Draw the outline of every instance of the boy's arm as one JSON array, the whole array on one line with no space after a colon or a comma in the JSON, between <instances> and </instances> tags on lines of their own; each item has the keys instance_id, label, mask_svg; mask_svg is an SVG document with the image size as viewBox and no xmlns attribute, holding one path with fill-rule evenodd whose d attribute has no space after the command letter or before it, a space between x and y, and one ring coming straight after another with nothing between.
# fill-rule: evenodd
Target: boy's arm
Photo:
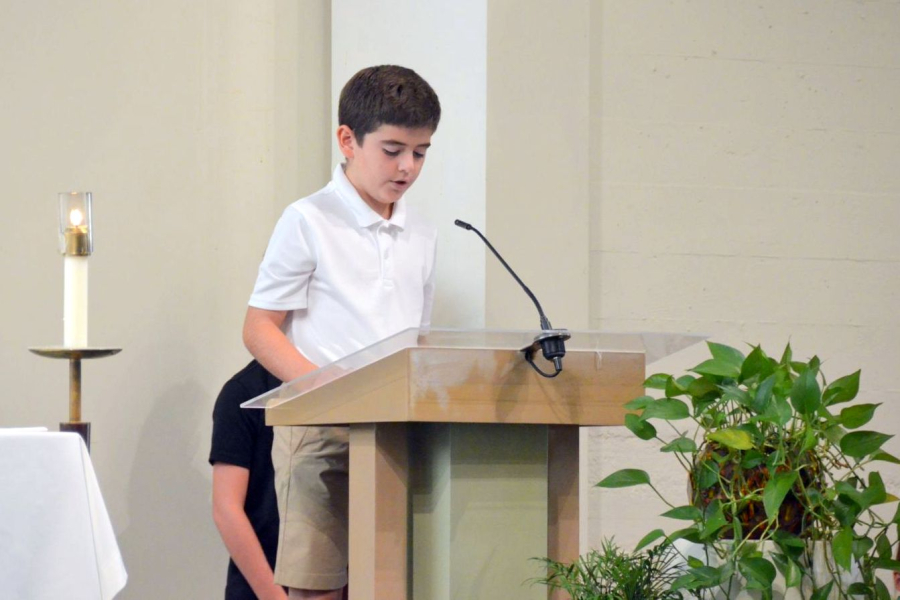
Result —
<instances>
[{"instance_id":1,"label":"boy's arm","mask_svg":"<svg viewBox=\"0 0 900 600\"><path fill-rule=\"evenodd\" d=\"M246 347L261 365L281 381L288 382L314 370L318 367L304 357L282 332L281 326L289 311L273 311L250 306L247 311L243 329L243 340Z\"/></svg>"},{"instance_id":2,"label":"boy's arm","mask_svg":"<svg viewBox=\"0 0 900 600\"><path fill-rule=\"evenodd\" d=\"M213 465L213 518L227 549L235 563L257 596L262 600L288 600L283 588L274 582L273 572L268 563L258 539L244 510L244 506L249 478L249 471L244 467L218 462Z\"/></svg>"}]
</instances>

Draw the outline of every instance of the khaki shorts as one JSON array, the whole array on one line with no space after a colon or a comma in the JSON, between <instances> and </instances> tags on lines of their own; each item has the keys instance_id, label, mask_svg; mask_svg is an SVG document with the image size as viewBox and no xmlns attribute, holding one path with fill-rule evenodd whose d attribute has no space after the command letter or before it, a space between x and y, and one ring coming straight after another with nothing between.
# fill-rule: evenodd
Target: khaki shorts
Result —
<instances>
[{"instance_id":1,"label":"khaki shorts","mask_svg":"<svg viewBox=\"0 0 900 600\"><path fill-rule=\"evenodd\" d=\"M349 431L347 427L291 427L279 426L274 428L274 440L272 454L280 523L275 573L275 581L282 586L308 590L333 590L343 588L347 583L348 547L348 444Z\"/></svg>"}]
</instances>

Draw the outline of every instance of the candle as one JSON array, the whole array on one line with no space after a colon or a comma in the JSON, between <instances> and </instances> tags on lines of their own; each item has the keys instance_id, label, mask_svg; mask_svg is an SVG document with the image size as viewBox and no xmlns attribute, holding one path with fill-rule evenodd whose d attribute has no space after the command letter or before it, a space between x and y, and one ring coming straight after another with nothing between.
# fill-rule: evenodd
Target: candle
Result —
<instances>
[{"instance_id":1,"label":"candle","mask_svg":"<svg viewBox=\"0 0 900 600\"><path fill-rule=\"evenodd\" d=\"M64 327L63 344L65 348L86 348L88 343L87 335L88 321L88 259L92 249L92 238L90 228L91 215L90 211L91 197L90 193L60 194L61 208L61 250L64 255L64 298L63 323Z\"/></svg>"}]
</instances>

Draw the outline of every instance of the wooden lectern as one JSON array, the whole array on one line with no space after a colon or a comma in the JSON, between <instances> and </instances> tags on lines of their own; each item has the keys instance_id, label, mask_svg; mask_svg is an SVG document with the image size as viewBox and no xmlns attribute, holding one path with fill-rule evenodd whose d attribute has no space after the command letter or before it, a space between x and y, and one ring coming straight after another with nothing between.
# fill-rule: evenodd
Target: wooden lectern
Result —
<instances>
[{"instance_id":1,"label":"wooden lectern","mask_svg":"<svg viewBox=\"0 0 900 600\"><path fill-rule=\"evenodd\" d=\"M530 346L536 332L407 330L246 403L246 408L265 408L267 425L350 425L350 599L355 600L406 600L547 598L546 588L527 583L541 574L540 565L530 558L545 556L570 563L579 555L579 426L622 425L625 403L642 394L646 357L658 358L697 342L697 336L571 332L562 374L552 379L542 378L525 362L521 349Z\"/></svg>"}]
</instances>

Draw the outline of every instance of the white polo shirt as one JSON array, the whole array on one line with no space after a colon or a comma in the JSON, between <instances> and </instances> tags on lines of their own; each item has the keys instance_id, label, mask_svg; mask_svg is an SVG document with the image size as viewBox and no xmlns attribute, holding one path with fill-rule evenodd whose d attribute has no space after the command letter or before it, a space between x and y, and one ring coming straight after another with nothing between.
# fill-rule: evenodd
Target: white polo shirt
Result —
<instances>
[{"instance_id":1,"label":"white polo shirt","mask_svg":"<svg viewBox=\"0 0 900 600\"><path fill-rule=\"evenodd\" d=\"M285 334L304 356L316 365L325 365L410 327L429 327L434 292L436 229L409 210L405 198L395 202L391 219L385 220L364 202L338 165L329 184L321 190L288 206L276 225L260 268L249 305L257 308L290 312L283 324Z\"/></svg>"}]
</instances>

